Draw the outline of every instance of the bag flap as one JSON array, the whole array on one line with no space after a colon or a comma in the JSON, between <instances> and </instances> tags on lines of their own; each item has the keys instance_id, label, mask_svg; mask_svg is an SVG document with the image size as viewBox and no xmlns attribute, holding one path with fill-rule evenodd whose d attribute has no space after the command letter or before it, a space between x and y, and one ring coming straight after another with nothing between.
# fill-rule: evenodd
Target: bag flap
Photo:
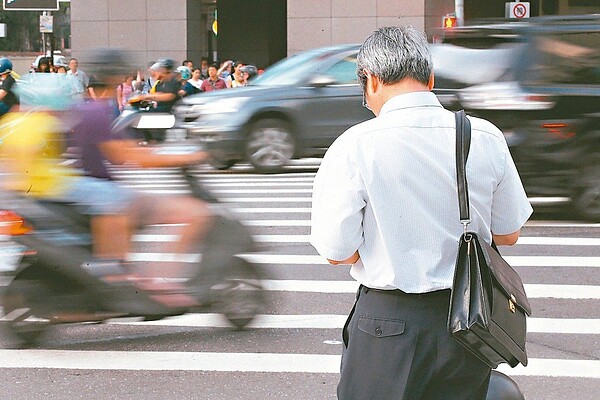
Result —
<instances>
[{"instance_id":1,"label":"bag flap","mask_svg":"<svg viewBox=\"0 0 600 400\"><path fill-rule=\"evenodd\" d=\"M472 233L483 253L490 270L492 276L496 281L508 297L513 296L513 300L519 308L521 308L527 315L531 315L531 307L529 302L521 279L519 275L503 258L494 248L476 234Z\"/></svg>"}]
</instances>

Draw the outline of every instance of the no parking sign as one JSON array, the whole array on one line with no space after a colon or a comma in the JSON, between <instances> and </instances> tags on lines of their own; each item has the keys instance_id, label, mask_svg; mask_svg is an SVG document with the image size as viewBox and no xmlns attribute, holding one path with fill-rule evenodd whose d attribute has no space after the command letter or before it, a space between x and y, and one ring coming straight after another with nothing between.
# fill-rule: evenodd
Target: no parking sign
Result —
<instances>
[{"instance_id":1,"label":"no parking sign","mask_svg":"<svg viewBox=\"0 0 600 400\"><path fill-rule=\"evenodd\" d=\"M506 2L505 5L505 17L512 19L521 19L530 17L530 2Z\"/></svg>"}]
</instances>

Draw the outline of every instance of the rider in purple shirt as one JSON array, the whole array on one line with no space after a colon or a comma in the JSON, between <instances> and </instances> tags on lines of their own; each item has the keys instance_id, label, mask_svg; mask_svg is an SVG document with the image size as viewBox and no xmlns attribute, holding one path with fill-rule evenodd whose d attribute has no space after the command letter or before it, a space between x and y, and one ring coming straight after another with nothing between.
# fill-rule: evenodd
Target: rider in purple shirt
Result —
<instances>
[{"instance_id":1,"label":"rider in purple shirt","mask_svg":"<svg viewBox=\"0 0 600 400\"><path fill-rule=\"evenodd\" d=\"M82 168L85 172L86 176L105 179L112 179L106 165L106 157L100 148L101 144L108 141L117 139L127 139L124 134L116 132L111 132L111 124L113 113L113 107L106 101L99 100L95 102L83 103L76 108L76 113L82 117L73 129L72 143L78 149Z\"/></svg>"},{"instance_id":2,"label":"rider in purple shirt","mask_svg":"<svg viewBox=\"0 0 600 400\"><path fill-rule=\"evenodd\" d=\"M105 50L101 59L93 64L97 70L91 77L99 95L96 101L78 106L73 112L76 122L71 133L70 142L77 149L83 174L72 176L67 185L68 189L57 200L75 204L80 212L91 216L91 230L95 257L114 260L126 260L131 243L132 227L142 224L153 224L164 223L181 225L180 241L174 244L172 251L179 253L189 252L194 243L204 236L212 219L210 211L204 202L188 195L162 196L160 200L125 188L111 177L107 164L129 164L144 168L179 167L198 164L206 159L207 153L202 151L186 154L167 154L156 152L153 146L140 146L138 141L125 131L114 131L112 124L114 114L112 101L121 76L114 65L126 65L125 61L117 58L120 53L116 50Z\"/></svg>"}]
</instances>

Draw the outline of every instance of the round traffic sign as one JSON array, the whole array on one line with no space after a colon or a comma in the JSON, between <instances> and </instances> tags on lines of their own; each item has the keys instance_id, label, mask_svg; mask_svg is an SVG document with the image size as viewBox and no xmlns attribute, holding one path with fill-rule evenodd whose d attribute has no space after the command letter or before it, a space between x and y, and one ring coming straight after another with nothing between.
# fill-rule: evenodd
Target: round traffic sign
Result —
<instances>
[{"instance_id":1,"label":"round traffic sign","mask_svg":"<svg viewBox=\"0 0 600 400\"><path fill-rule=\"evenodd\" d=\"M514 17L517 18L522 18L526 17L527 13L527 9L525 5L520 3L517 3L513 8L512 12Z\"/></svg>"}]
</instances>

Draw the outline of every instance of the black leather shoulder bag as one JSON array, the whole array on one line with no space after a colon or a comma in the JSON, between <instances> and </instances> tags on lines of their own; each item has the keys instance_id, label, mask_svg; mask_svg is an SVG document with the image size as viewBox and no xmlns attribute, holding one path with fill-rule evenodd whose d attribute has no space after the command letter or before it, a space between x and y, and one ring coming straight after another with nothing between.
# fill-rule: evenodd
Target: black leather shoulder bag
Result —
<instances>
[{"instance_id":1,"label":"black leather shoulder bag","mask_svg":"<svg viewBox=\"0 0 600 400\"><path fill-rule=\"evenodd\" d=\"M456 162L460 218L465 230L461 237L456 261L449 313L448 328L451 335L476 356L492 368L496 368L500 363L507 363L514 367L520 363L527 366L526 341L526 316L531 315L531 309L520 276L501 256L494 244L490 245L477 234L468 230L470 215L467 179L466 174L466 163L470 147L471 133L470 123L463 110L456 113Z\"/></svg>"}]
</instances>

